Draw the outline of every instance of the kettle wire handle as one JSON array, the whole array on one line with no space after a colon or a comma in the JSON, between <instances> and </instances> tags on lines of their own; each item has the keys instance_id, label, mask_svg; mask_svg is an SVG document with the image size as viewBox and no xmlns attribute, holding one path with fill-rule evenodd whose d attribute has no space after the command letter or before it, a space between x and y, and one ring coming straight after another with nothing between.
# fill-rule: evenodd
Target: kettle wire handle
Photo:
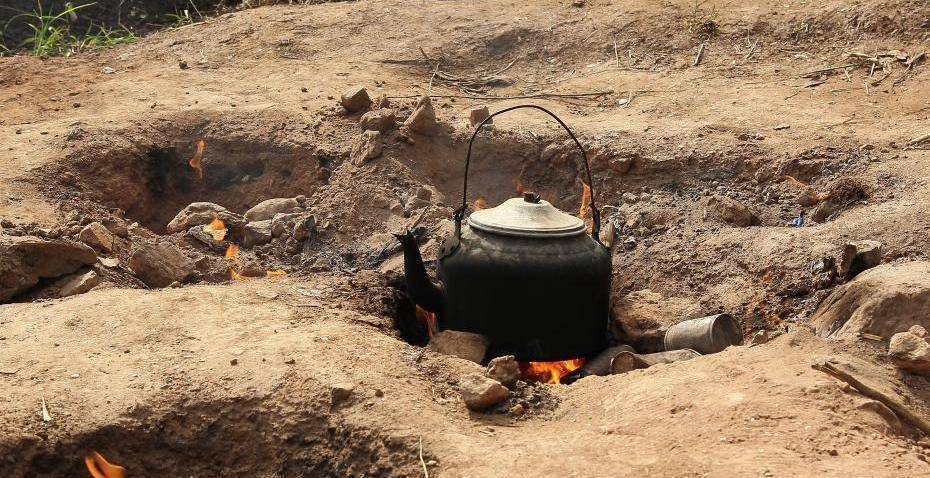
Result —
<instances>
[{"instance_id":1,"label":"kettle wire handle","mask_svg":"<svg viewBox=\"0 0 930 478\"><path fill-rule=\"evenodd\" d=\"M496 116L519 108L530 108L540 110L555 119L565 130L577 146L581 153L587 178L587 185L590 190L590 199L589 204L592 217L592 230L591 235L599 244L600 218L600 213L595 204L595 195L593 189L593 183L586 151L577 138L564 122L552 112L540 106L532 104L524 104L506 108L489 115L476 128L469 141L466 158L464 180L461 206L455 210L453 217L455 224L455 234L458 239L461 234L461 224L467 210L467 192L468 176L473 142L483 126Z\"/></svg>"}]
</instances>

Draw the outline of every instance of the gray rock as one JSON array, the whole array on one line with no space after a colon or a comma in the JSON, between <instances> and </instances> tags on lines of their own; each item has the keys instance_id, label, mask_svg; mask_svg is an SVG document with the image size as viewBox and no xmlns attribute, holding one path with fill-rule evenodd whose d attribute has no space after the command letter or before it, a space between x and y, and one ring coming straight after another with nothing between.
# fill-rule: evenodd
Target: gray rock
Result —
<instances>
[{"instance_id":1,"label":"gray rock","mask_svg":"<svg viewBox=\"0 0 930 478\"><path fill-rule=\"evenodd\" d=\"M354 87L343 93L340 99L341 104L348 112L358 112L368 107L372 102L365 87Z\"/></svg>"},{"instance_id":2,"label":"gray rock","mask_svg":"<svg viewBox=\"0 0 930 478\"><path fill-rule=\"evenodd\" d=\"M914 325L908 331L895 334L892 337L889 344L888 356L897 367L903 370L917 374L926 375L930 372L930 344L926 339L927 331L921 325Z\"/></svg>"},{"instance_id":3,"label":"gray rock","mask_svg":"<svg viewBox=\"0 0 930 478\"><path fill-rule=\"evenodd\" d=\"M56 285L60 285L59 297L65 297L84 293L89 291L102 282L99 276L95 271L91 270L83 273L74 274L60 280Z\"/></svg>"},{"instance_id":4,"label":"gray rock","mask_svg":"<svg viewBox=\"0 0 930 478\"><path fill-rule=\"evenodd\" d=\"M194 262L183 253L176 245L163 241L147 242L135 244L130 256L128 265L134 274L147 285L151 287L166 287L175 282L182 282L193 273L195 266Z\"/></svg>"},{"instance_id":5,"label":"gray rock","mask_svg":"<svg viewBox=\"0 0 930 478\"><path fill-rule=\"evenodd\" d=\"M636 203L639 199L639 196L631 192L626 192L622 194L621 198L625 203L630 204Z\"/></svg>"},{"instance_id":6,"label":"gray rock","mask_svg":"<svg viewBox=\"0 0 930 478\"><path fill-rule=\"evenodd\" d=\"M192 237L216 252L221 252L225 251L229 243L224 240L215 240L211 232L207 231L207 226L193 226L188 231L188 235Z\"/></svg>"},{"instance_id":7,"label":"gray rock","mask_svg":"<svg viewBox=\"0 0 930 478\"><path fill-rule=\"evenodd\" d=\"M244 215L245 220L249 222L269 220L273 219L276 214L301 212L300 203L294 198L273 198L261 202L248 210Z\"/></svg>"},{"instance_id":8,"label":"gray rock","mask_svg":"<svg viewBox=\"0 0 930 478\"><path fill-rule=\"evenodd\" d=\"M214 218L218 218L223 221L227 228L234 229L240 228L244 223L242 216L232 212L221 206L213 203L205 202L196 202L190 204L180 211L169 223L166 228L167 232L171 234L188 230L194 226L199 226L209 224ZM132 226L130 226L130 233L132 233Z\"/></svg>"},{"instance_id":9,"label":"gray rock","mask_svg":"<svg viewBox=\"0 0 930 478\"><path fill-rule=\"evenodd\" d=\"M477 373L465 376L459 382L462 397L467 407L471 410L479 411L487 409L505 400L509 397L509 390L498 382L482 375Z\"/></svg>"},{"instance_id":10,"label":"gray rock","mask_svg":"<svg viewBox=\"0 0 930 478\"><path fill-rule=\"evenodd\" d=\"M407 119L404 123L405 128L412 132L426 135L434 133L438 126L434 109L429 96L423 96L418 101L415 110Z\"/></svg>"},{"instance_id":11,"label":"gray rock","mask_svg":"<svg viewBox=\"0 0 930 478\"><path fill-rule=\"evenodd\" d=\"M394 127L396 120L395 110L388 108L381 108L364 113L359 121L360 127L364 130L371 130L381 132L385 132Z\"/></svg>"},{"instance_id":12,"label":"gray rock","mask_svg":"<svg viewBox=\"0 0 930 478\"><path fill-rule=\"evenodd\" d=\"M302 215L298 213L279 213L274 215L271 221L271 233L273 237L277 238L292 230L298 218Z\"/></svg>"},{"instance_id":13,"label":"gray rock","mask_svg":"<svg viewBox=\"0 0 930 478\"><path fill-rule=\"evenodd\" d=\"M491 115L490 114L488 107L484 105L474 107L469 110L469 122L472 127L475 127ZM485 123L488 124L493 124L493 119Z\"/></svg>"},{"instance_id":14,"label":"gray rock","mask_svg":"<svg viewBox=\"0 0 930 478\"><path fill-rule=\"evenodd\" d=\"M486 372L487 376L499 382L509 388L513 387L520 376L520 372L518 364L513 355L497 357L489 362Z\"/></svg>"},{"instance_id":15,"label":"gray rock","mask_svg":"<svg viewBox=\"0 0 930 478\"><path fill-rule=\"evenodd\" d=\"M250 248L259 245L267 244L272 238L272 219L267 220L253 221L246 223L242 230L242 243L244 247Z\"/></svg>"},{"instance_id":16,"label":"gray rock","mask_svg":"<svg viewBox=\"0 0 930 478\"><path fill-rule=\"evenodd\" d=\"M711 216L726 223L740 227L747 227L757 222L756 216L746 207L735 200L719 195L714 195L707 201L707 215Z\"/></svg>"},{"instance_id":17,"label":"gray rock","mask_svg":"<svg viewBox=\"0 0 930 478\"><path fill-rule=\"evenodd\" d=\"M443 354L454 356L477 363L481 363L487 350L490 341L483 335L468 332L449 330L445 330L438 333L431 339L427 348L432 351Z\"/></svg>"},{"instance_id":18,"label":"gray rock","mask_svg":"<svg viewBox=\"0 0 930 478\"><path fill-rule=\"evenodd\" d=\"M882 243L870 240L852 242L845 244L841 258L838 273L840 277L847 279L851 279L860 273L881 264L883 248Z\"/></svg>"},{"instance_id":19,"label":"gray rock","mask_svg":"<svg viewBox=\"0 0 930 478\"><path fill-rule=\"evenodd\" d=\"M381 134L377 131L366 131L357 137L350 153L350 159L354 165L361 165L381 155L383 147L382 143Z\"/></svg>"},{"instance_id":20,"label":"gray rock","mask_svg":"<svg viewBox=\"0 0 930 478\"><path fill-rule=\"evenodd\" d=\"M308 216L303 216L293 225L292 239L299 241L305 240L311 237L316 231L316 218L312 215L306 215Z\"/></svg>"},{"instance_id":21,"label":"gray rock","mask_svg":"<svg viewBox=\"0 0 930 478\"><path fill-rule=\"evenodd\" d=\"M92 222L83 228L78 235L79 239L86 244L96 249L108 252L113 250L114 242L114 236L104 225L99 222Z\"/></svg>"},{"instance_id":22,"label":"gray rock","mask_svg":"<svg viewBox=\"0 0 930 478\"><path fill-rule=\"evenodd\" d=\"M31 236L0 236L0 303L5 302L35 286L41 278L53 278L72 273L85 266L93 265L98 259L93 249L81 243L63 240L46 240Z\"/></svg>"}]
</instances>

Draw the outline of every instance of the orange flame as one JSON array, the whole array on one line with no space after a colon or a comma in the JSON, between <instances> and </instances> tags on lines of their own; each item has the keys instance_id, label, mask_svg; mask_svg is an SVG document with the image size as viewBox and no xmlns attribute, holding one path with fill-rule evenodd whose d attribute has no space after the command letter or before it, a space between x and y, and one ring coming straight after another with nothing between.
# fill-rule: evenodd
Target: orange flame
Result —
<instances>
[{"instance_id":1,"label":"orange flame","mask_svg":"<svg viewBox=\"0 0 930 478\"><path fill-rule=\"evenodd\" d=\"M584 365L586 359L580 358L562 361L548 362L519 362L522 377L528 380L550 384L560 384L563 377Z\"/></svg>"},{"instance_id":2,"label":"orange flame","mask_svg":"<svg viewBox=\"0 0 930 478\"><path fill-rule=\"evenodd\" d=\"M231 267L230 268L229 266L228 271L232 280L246 280L250 278L250 277L241 274Z\"/></svg>"},{"instance_id":3,"label":"orange flame","mask_svg":"<svg viewBox=\"0 0 930 478\"><path fill-rule=\"evenodd\" d=\"M514 185L517 193L521 195L526 191L521 179L521 178L517 177L514 181Z\"/></svg>"},{"instance_id":4,"label":"orange flame","mask_svg":"<svg viewBox=\"0 0 930 478\"><path fill-rule=\"evenodd\" d=\"M202 157L205 147L205 142L202 138L197 140L197 148L195 154L189 162L190 167L195 170L200 180L203 180L204 176L202 164Z\"/></svg>"},{"instance_id":5,"label":"orange flame","mask_svg":"<svg viewBox=\"0 0 930 478\"><path fill-rule=\"evenodd\" d=\"M90 456L85 457L85 465L93 478L124 478L125 474L125 468L120 466L109 463L101 454L94 450Z\"/></svg>"},{"instance_id":6,"label":"orange flame","mask_svg":"<svg viewBox=\"0 0 930 478\"><path fill-rule=\"evenodd\" d=\"M225 258L228 262L232 262L239 266L238 254L239 250L237 244L229 244L225 253ZM249 278L241 274L236 271L230 263L228 270L231 280L244 280Z\"/></svg>"},{"instance_id":7,"label":"orange flame","mask_svg":"<svg viewBox=\"0 0 930 478\"><path fill-rule=\"evenodd\" d=\"M435 313L426 310L417 305L415 308L416 317L427 326L427 330L429 339L431 340L437 331L436 317Z\"/></svg>"},{"instance_id":8,"label":"orange flame","mask_svg":"<svg viewBox=\"0 0 930 478\"><path fill-rule=\"evenodd\" d=\"M591 189L589 185L583 182L583 192L580 204L578 216L579 218L583 219L587 218L588 214L588 210L591 199Z\"/></svg>"},{"instance_id":9,"label":"orange flame","mask_svg":"<svg viewBox=\"0 0 930 478\"><path fill-rule=\"evenodd\" d=\"M281 276L286 275L286 271L282 270L283 269L279 269L275 270L270 270L266 271L266 277L270 277Z\"/></svg>"},{"instance_id":10,"label":"orange flame","mask_svg":"<svg viewBox=\"0 0 930 478\"><path fill-rule=\"evenodd\" d=\"M214 241L222 241L225 237L228 231L223 221L214 215L214 218L210 224L204 226L204 231L212 236Z\"/></svg>"},{"instance_id":11,"label":"orange flame","mask_svg":"<svg viewBox=\"0 0 930 478\"><path fill-rule=\"evenodd\" d=\"M485 200L483 198L479 197L474 203L474 209L477 210L487 209L487 204Z\"/></svg>"}]
</instances>

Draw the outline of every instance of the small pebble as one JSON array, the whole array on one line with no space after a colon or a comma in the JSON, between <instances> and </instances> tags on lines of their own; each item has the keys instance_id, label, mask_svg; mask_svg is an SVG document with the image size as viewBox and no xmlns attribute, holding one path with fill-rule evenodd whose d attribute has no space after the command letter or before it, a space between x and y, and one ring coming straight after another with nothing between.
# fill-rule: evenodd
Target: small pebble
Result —
<instances>
[{"instance_id":1,"label":"small pebble","mask_svg":"<svg viewBox=\"0 0 930 478\"><path fill-rule=\"evenodd\" d=\"M230 361L230 365L234 366L238 364L238 360L237 359L233 359L231 360Z\"/></svg>"}]
</instances>

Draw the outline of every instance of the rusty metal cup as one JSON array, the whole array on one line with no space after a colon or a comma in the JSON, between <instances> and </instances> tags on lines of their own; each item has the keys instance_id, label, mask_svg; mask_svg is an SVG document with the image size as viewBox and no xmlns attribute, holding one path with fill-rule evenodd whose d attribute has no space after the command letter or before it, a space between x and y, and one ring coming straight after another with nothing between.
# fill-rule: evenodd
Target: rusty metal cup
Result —
<instances>
[{"instance_id":1,"label":"rusty metal cup","mask_svg":"<svg viewBox=\"0 0 930 478\"><path fill-rule=\"evenodd\" d=\"M710 316L684 321L669 328L666 332L664 339L665 350L691 349L703 354L709 354L719 352L732 345L741 345L743 341L743 336L739 325L735 319L728 314L718 314Z\"/></svg>"}]
</instances>

